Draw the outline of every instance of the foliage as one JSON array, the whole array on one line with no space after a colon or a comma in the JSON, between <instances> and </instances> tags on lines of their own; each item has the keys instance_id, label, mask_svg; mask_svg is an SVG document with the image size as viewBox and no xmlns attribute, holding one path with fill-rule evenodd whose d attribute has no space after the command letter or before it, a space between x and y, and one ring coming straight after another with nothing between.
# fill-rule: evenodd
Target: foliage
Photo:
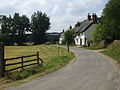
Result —
<instances>
[{"instance_id":1,"label":"foliage","mask_svg":"<svg viewBox=\"0 0 120 90\"><path fill-rule=\"evenodd\" d=\"M6 44L7 43L7 45L12 45L16 42L18 45L22 45L26 40L25 33L28 31L30 31L30 23L28 18L24 15L20 16L19 13L15 13L13 17L13 19L11 16L7 17L3 15L1 15L0 24L1 22L1 27L0 34L1 32L0 36L1 34L0 39L0 40ZM6 40L7 38L7 41Z\"/></svg>"},{"instance_id":2,"label":"foliage","mask_svg":"<svg viewBox=\"0 0 120 90\"><path fill-rule=\"evenodd\" d=\"M33 40L34 44L41 44L45 42L46 40L46 32L49 28L50 30L50 21L49 17L46 17L48 16L44 13L38 11L34 13L31 18L31 24L32 30Z\"/></svg>"},{"instance_id":3,"label":"foliage","mask_svg":"<svg viewBox=\"0 0 120 90\"><path fill-rule=\"evenodd\" d=\"M25 35L27 31L30 31L29 27L30 29L30 24L29 20L26 16L26 15L19 16L19 14L17 13L15 13L13 19L13 24L14 22L13 28L13 32L14 30L16 35L17 33L16 42L18 45L22 45L25 41L26 43L26 39Z\"/></svg>"},{"instance_id":4,"label":"foliage","mask_svg":"<svg viewBox=\"0 0 120 90\"><path fill-rule=\"evenodd\" d=\"M111 39L111 36L107 34L107 30L106 32L102 27L101 23L97 25L96 28L96 29L93 33L93 41L98 42L102 40L106 40Z\"/></svg>"},{"instance_id":5,"label":"foliage","mask_svg":"<svg viewBox=\"0 0 120 90\"><path fill-rule=\"evenodd\" d=\"M107 31L109 32L107 32L111 37L111 39L107 38L110 40L116 40L120 39L120 21L119 23L120 17L119 18L120 14L120 9L119 11L120 7L120 1L118 0L110 0L108 4L107 3L106 7L103 12L104 17L103 18L103 28Z\"/></svg>"},{"instance_id":6,"label":"foliage","mask_svg":"<svg viewBox=\"0 0 120 90\"><path fill-rule=\"evenodd\" d=\"M100 24L98 26L97 30L96 30L94 35L95 41L104 40L105 40L109 43L113 41L114 40L119 40L120 38L120 20L119 22L120 18L119 15L120 17L120 9L119 11L120 7L120 1L118 0L109 0L109 1L106 5L106 6L103 11L103 15L100 20Z\"/></svg>"},{"instance_id":7,"label":"foliage","mask_svg":"<svg viewBox=\"0 0 120 90\"><path fill-rule=\"evenodd\" d=\"M36 12L32 15L31 24L29 18L25 15L20 16L19 13L15 13L12 18L11 16L8 17L4 15L0 15L0 26L1 24L0 33L0 41L4 42L7 45L14 45L14 43L17 43L18 45L22 45L28 41L29 41L33 40L35 44L44 43L46 39L46 33L45 35L46 31L50 28L49 24L50 26L50 20L45 13L43 15L43 13L38 11L36 14ZM31 36L26 34L28 32L32 32L32 36L32 37L31 37ZM30 39L32 38L33 38L34 39Z\"/></svg>"},{"instance_id":8,"label":"foliage","mask_svg":"<svg viewBox=\"0 0 120 90\"><path fill-rule=\"evenodd\" d=\"M68 52L69 52L69 48L70 44L73 44L74 43L75 31L71 29L71 30L66 31L64 34L64 40L66 43L68 48Z\"/></svg>"},{"instance_id":9,"label":"foliage","mask_svg":"<svg viewBox=\"0 0 120 90\"><path fill-rule=\"evenodd\" d=\"M70 44L74 43L75 31L73 30L69 30L64 33L66 44L70 45Z\"/></svg>"},{"instance_id":10,"label":"foliage","mask_svg":"<svg viewBox=\"0 0 120 90\"><path fill-rule=\"evenodd\" d=\"M12 20L10 15L9 18L5 16L1 15L0 24L1 24L0 35L0 41L6 43L4 44L9 45L11 42L9 35L9 34L11 30Z\"/></svg>"},{"instance_id":11,"label":"foliage","mask_svg":"<svg viewBox=\"0 0 120 90\"><path fill-rule=\"evenodd\" d=\"M4 42L5 45L10 45L11 41L10 42L10 37L6 34L0 34L0 42Z\"/></svg>"}]
</instances>

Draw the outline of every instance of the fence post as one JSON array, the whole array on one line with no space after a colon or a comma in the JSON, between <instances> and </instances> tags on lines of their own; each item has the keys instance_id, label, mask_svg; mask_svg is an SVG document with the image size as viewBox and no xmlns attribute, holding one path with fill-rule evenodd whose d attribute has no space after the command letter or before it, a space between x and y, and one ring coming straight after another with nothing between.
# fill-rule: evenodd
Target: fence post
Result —
<instances>
[{"instance_id":1,"label":"fence post","mask_svg":"<svg viewBox=\"0 0 120 90\"><path fill-rule=\"evenodd\" d=\"M37 62L39 66L39 52L37 52Z\"/></svg>"},{"instance_id":2,"label":"fence post","mask_svg":"<svg viewBox=\"0 0 120 90\"><path fill-rule=\"evenodd\" d=\"M58 54L59 56L60 47L58 45Z\"/></svg>"},{"instance_id":3,"label":"fence post","mask_svg":"<svg viewBox=\"0 0 120 90\"><path fill-rule=\"evenodd\" d=\"M4 47L3 43L0 43L0 77L4 77L5 67L4 54Z\"/></svg>"},{"instance_id":4,"label":"fence post","mask_svg":"<svg viewBox=\"0 0 120 90\"><path fill-rule=\"evenodd\" d=\"M21 58L21 63L22 69L23 71L23 55Z\"/></svg>"}]
</instances>

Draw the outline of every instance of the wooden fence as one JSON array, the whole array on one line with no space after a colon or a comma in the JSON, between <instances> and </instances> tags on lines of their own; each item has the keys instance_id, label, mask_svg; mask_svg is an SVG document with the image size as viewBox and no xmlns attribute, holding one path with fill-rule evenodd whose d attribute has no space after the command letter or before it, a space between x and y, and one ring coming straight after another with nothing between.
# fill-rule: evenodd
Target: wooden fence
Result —
<instances>
[{"instance_id":1,"label":"wooden fence","mask_svg":"<svg viewBox=\"0 0 120 90\"><path fill-rule=\"evenodd\" d=\"M18 69L22 69L23 71L24 67L27 67L33 65L40 65L44 62L43 61L39 56L39 52L36 53L36 54L24 56L12 58L4 59L4 63L5 61L3 68L4 68L3 72L3 76L4 78L4 73ZM14 66L15 65L20 65L15 67L8 69L10 68L6 69L6 67L9 66ZM35 59L27 60L24 59L29 57L35 57ZM8 61L13 61L13 63L7 63L5 62L10 62ZM15 59L17 62L14 62ZM18 60L20 61L17 61Z\"/></svg>"}]
</instances>

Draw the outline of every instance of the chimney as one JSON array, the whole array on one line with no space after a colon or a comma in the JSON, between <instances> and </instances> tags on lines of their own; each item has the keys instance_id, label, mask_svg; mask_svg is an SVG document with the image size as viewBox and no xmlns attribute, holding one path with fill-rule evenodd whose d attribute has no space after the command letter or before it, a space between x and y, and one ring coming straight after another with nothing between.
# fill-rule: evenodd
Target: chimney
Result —
<instances>
[{"instance_id":1,"label":"chimney","mask_svg":"<svg viewBox=\"0 0 120 90\"><path fill-rule=\"evenodd\" d=\"M70 24L70 29L71 31L72 27Z\"/></svg>"},{"instance_id":2,"label":"chimney","mask_svg":"<svg viewBox=\"0 0 120 90\"><path fill-rule=\"evenodd\" d=\"M91 19L92 21L91 16L88 12L88 18L89 22Z\"/></svg>"},{"instance_id":3,"label":"chimney","mask_svg":"<svg viewBox=\"0 0 120 90\"><path fill-rule=\"evenodd\" d=\"M97 24L97 17L96 13L93 13L92 17L93 21L93 24Z\"/></svg>"},{"instance_id":4,"label":"chimney","mask_svg":"<svg viewBox=\"0 0 120 90\"><path fill-rule=\"evenodd\" d=\"M64 34L64 30L63 28L63 32Z\"/></svg>"}]
</instances>

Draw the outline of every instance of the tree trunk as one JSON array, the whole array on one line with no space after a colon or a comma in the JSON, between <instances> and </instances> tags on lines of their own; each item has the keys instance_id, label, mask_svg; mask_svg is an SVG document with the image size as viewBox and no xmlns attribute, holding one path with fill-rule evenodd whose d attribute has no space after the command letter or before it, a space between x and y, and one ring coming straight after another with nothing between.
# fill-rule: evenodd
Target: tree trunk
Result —
<instances>
[{"instance_id":1,"label":"tree trunk","mask_svg":"<svg viewBox=\"0 0 120 90\"><path fill-rule=\"evenodd\" d=\"M69 44L67 44L67 49L69 53Z\"/></svg>"}]
</instances>

